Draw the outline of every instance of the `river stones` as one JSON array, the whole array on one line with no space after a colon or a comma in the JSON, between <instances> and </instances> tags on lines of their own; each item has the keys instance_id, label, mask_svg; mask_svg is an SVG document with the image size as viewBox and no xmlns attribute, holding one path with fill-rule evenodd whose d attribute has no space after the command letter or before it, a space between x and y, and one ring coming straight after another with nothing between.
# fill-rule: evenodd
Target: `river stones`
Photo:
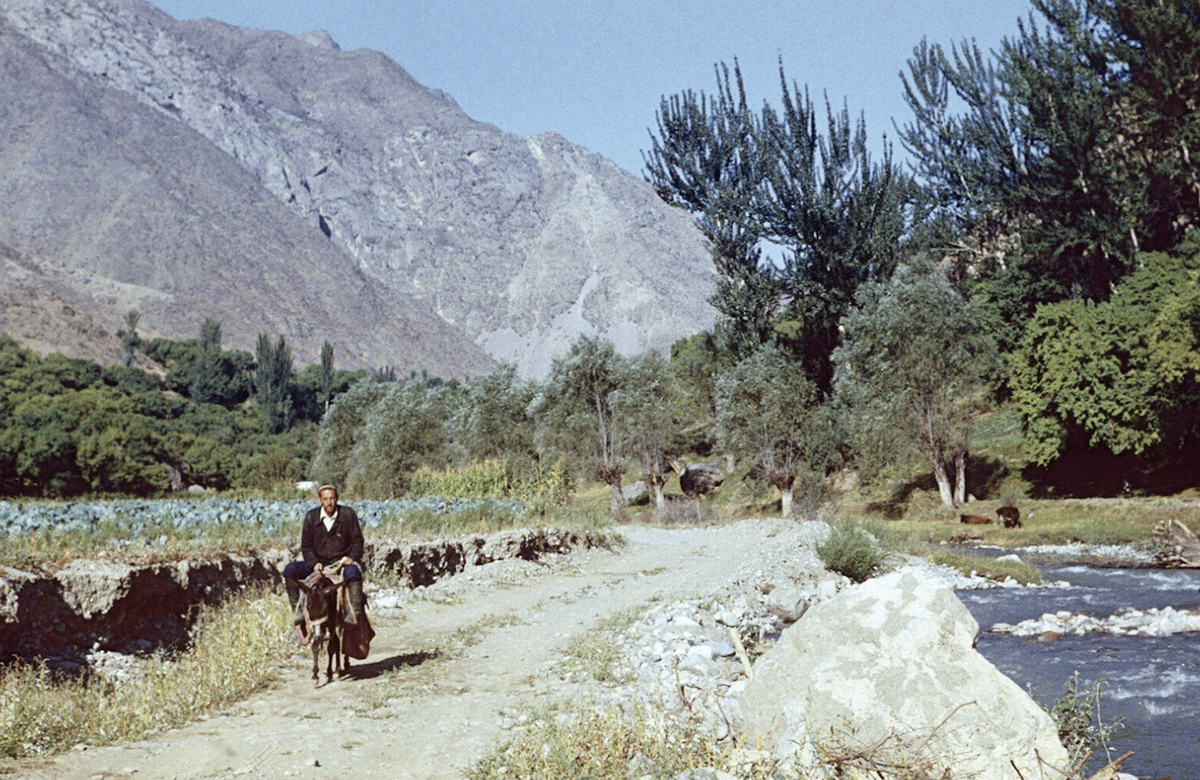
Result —
<instances>
[{"instance_id":1,"label":"river stones","mask_svg":"<svg viewBox=\"0 0 1200 780\"><path fill-rule=\"evenodd\" d=\"M904 570L846 589L832 599L813 605L799 622L784 631L777 644L758 659L742 700L743 730L752 745L758 737L781 758L795 761L832 732L849 733L851 742L862 745L885 744L895 755L923 760L955 777L971 777L980 780L1011 780L1013 764L1027 777L1042 776L1040 761L1064 769L1069 759L1051 719L1028 695L972 648L979 626L950 588Z\"/></svg>"}]
</instances>

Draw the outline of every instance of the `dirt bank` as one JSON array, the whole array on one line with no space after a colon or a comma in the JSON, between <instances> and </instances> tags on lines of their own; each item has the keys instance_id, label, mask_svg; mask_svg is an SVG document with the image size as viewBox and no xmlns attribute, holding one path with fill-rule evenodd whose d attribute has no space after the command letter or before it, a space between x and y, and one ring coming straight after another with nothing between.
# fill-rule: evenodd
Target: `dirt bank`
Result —
<instances>
[{"instance_id":1,"label":"dirt bank","mask_svg":"<svg viewBox=\"0 0 1200 780\"><path fill-rule=\"evenodd\" d=\"M226 595L260 583L278 583L283 566L299 554L293 550L268 550L249 555L225 555L209 559L138 564L111 560L75 560L53 572L29 572L0 567L0 662L15 658L54 657L70 661L93 647L127 653L173 646L185 639L198 606L217 602ZM384 540L370 545L363 556L369 569L375 572L395 571L408 587L426 586L472 567L506 559L537 560L545 555L605 544L606 535L593 532L524 529L458 539L407 543Z\"/></svg>"}]
</instances>

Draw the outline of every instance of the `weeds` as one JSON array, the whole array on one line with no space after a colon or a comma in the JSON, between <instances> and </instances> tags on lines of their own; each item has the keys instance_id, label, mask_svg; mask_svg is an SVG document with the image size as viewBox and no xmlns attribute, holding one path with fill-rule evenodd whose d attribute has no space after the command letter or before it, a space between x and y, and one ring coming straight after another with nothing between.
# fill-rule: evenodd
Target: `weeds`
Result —
<instances>
[{"instance_id":1,"label":"weeds","mask_svg":"<svg viewBox=\"0 0 1200 780\"><path fill-rule=\"evenodd\" d=\"M467 774L468 780L510 780L516 778L536 778L540 780L582 780L635 777L669 778L690 769L711 768L731 772L746 780L769 780L775 763L764 757L747 761L739 745L718 746L696 729L685 724L667 724L649 712L638 708L626 711L613 707L598 709L582 706L578 711L543 714L534 720L533 725L471 767Z\"/></svg>"},{"instance_id":2,"label":"weeds","mask_svg":"<svg viewBox=\"0 0 1200 780\"><path fill-rule=\"evenodd\" d=\"M200 715L239 700L271 684L279 675L280 664L294 652L287 641L291 624L287 608L277 596L256 592L232 599L221 607L203 611L192 631L191 646L174 660L159 655L146 661L135 676L118 688L102 680L56 680L45 666L14 665L0 672L0 756L14 758L53 753L78 743L105 744L126 741L185 723Z\"/></svg>"},{"instance_id":3,"label":"weeds","mask_svg":"<svg viewBox=\"0 0 1200 780\"><path fill-rule=\"evenodd\" d=\"M1061 741L1068 751L1073 763L1082 761L1091 753L1098 749L1102 749L1111 760L1110 743L1113 736L1121 730L1122 724L1119 720L1108 724L1103 723L1100 714L1100 702L1102 683L1098 682L1081 690L1078 672L1074 672L1063 685L1063 694L1053 706L1050 713L1056 724Z\"/></svg>"}]
</instances>

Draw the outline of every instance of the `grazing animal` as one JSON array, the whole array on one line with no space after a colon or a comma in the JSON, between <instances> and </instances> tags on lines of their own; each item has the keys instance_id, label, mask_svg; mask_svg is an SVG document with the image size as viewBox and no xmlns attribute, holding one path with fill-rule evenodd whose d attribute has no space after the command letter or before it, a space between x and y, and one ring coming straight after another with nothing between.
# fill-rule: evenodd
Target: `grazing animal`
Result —
<instances>
[{"instance_id":1,"label":"grazing animal","mask_svg":"<svg viewBox=\"0 0 1200 780\"><path fill-rule=\"evenodd\" d=\"M997 513L1002 522L1004 528L1019 528L1023 527L1020 517L1019 509L1012 506L1003 506L998 509Z\"/></svg>"},{"instance_id":2,"label":"grazing animal","mask_svg":"<svg viewBox=\"0 0 1200 780\"><path fill-rule=\"evenodd\" d=\"M724 482L725 477L718 462L711 462L690 466L683 462L671 460L670 465L679 475L681 490L689 497L697 497L711 492L717 488Z\"/></svg>"},{"instance_id":3,"label":"grazing animal","mask_svg":"<svg viewBox=\"0 0 1200 780\"><path fill-rule=\"evenodd\" d=\"M993 520L988 517L963 514L960 517L960 522L964 524L975 525L992 524Z\"/></svg>"},{"instance_id":4,"label":"grazing animal","mask_svg":"<svg viewBox=\"0 0 1200 780\"><path fill-rule=\"evenodd\" d=\"M335 669L339 677L349 674L350 665L349 658L344 651L345 626L342 619L346 606L340 576L335 579L326 576L320 578L311 586L301 582L301 587L305 592L305 609L307 621L312 633L313 670L312 677L315 685L319 686L319 659L322 648L326 648L326 683L331 682Z\"/></svg>"}]
</instances>

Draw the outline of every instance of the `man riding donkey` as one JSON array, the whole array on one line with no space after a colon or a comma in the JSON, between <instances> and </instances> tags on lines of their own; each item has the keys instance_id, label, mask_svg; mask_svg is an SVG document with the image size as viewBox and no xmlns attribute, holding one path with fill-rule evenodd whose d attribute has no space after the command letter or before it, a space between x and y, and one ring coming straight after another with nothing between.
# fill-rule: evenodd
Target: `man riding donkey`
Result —
<instances>
[{"instance_id":1,"label":"man riding donkey","mask_svg":"<svg viewBox=\"0 0 1200 780\"><path fill-rule=\"evenodd\" d=\"M362 531L356 514L353 509L338 504L338 491L334 485L326 484L317 489L320 505L308 511L304 517L301 536L301 548L303 560L291 562L285 568L283 574L289 599L297 625L305 620L298 608L300 597L301 583L315 572L324 572L326 568L333 568L340 564L349 608L341 621L355 627L363 615L363 576L360 563L364 545Z\"/></svg>"}]
</instances>

